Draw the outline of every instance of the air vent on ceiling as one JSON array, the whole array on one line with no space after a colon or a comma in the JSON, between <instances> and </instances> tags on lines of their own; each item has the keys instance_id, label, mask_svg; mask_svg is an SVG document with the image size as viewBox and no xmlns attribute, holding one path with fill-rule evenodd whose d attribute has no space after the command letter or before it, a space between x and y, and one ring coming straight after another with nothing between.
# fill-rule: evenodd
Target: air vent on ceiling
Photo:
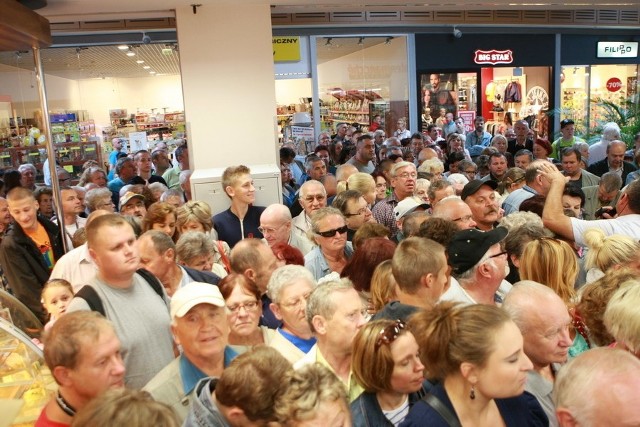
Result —
<instances>
[{"instance_id":1,"label":"air vent on ceiling","mask_svg":"<svg viewBox=\"0 0 640 427\"><path fill-rule=\"evenodd\" d=\"M569 25L573 23L573 11L567 10L550 10L549 13L549 23L552 23Z\"/></svg>"},{"instance_id":2,"label":"air vent on ceiling","mask_svg":"<svg viewBox=\"0 0 640 427\"><path fill-rule=\"evenodd\" d=\"M574 13L574 23L596 23L596 10L590 9L584 10L576 10Z\"/></svg>"},{"instance_id":3,"label":"air vent on ceiling","mask_svg":"<svg viewBox=\"0 0 640 427\"><path fill-rule=\"evenodd\" d=\"M464 18L464 11L435 11L434 20L437 21L462 21Z\"/></svg>"},{"instance_id":4,"label":"air vent on ceiling","mask_svg":"<svg viewBox=\"0 0 640 427\"><path fill-rule=\"evenodd\" d=\"M616 10L598 10L597 13L597 17L598 23L602 23L617 24L618 22L618 11Z\"/></svg>"},{"instance_id":5,"label":"air vent on ceiling","mask_svg":"<svg viewBox=\"0 0 640 427\"><path fill-rule=\"evenodd\" d=\"M166 18L148 19L129 19L125 20L125 26L128 28L166 28L170 27L170 18Z\"/></svg>"},{"instance_id":6,"label":"air vent on ceiling","mask_svg":"<svg viewBox=\"0 0 640 427\"><path fill-rule=\"evenodd\" d=\"M521 11L517 10L496 10L494 13L494 20L497 22L517 22L521 21Z\"/></svg>"},{"instance_id":7,"label":"air vent on ceiling","mask_svg":"<svg viewBox=\"0 0 640 427\"><path fill-rule=\"evenodd\" d=\"M365 21L365 12L330 12L330 20L333 22L348 22L361 21Z\"/></svg>"},{"instance_id":8,"label":"air vent on ceiling","mask_svg":"<svg viewBox=\"0 0 640 427\"><path fill-rule=\"evenodd\" d=\"M400 11L376 12L366 12L366 21L396 21L400 20Z\"/></svg>"},{"instance_id":9,"label":"air vent on ceiling","mask_svg":"<svg viewBox=\"0 0 640 427\"><path fill-rule=\"evenodd\" d=\"M640 23L640 15L638 10L621 10L620 13L620 18L619 20L620 24L634 24L636 25Z\"/></svg>"},{"instance_id":10,"label":"air vent on ceiling","mask_svg":"<svg viewBox=\"0 0 640 427\"><path fill-rule=\"evenodd\" d=\"M530 23L546 23L548 20L548 15L547 11L543 10L522 10L522 18L523 22Z\"/></svg>"},{"instance_id":11,"label":"air vent on ceiling","mask_svg":"<svg viewBox=\"0 0 640 427\"><path fill-rule=\"evenodd\" d=\"M292 18L291 14L285 13L272 13L271 15L272 25L282 25L291 23Z\"/></svg>"},{"instance_id":12,"label":"air vent on ceiling","mask_svg":"<svg viewBox=\"0 0 640 427\"><path fill-rule=\"evenodd\" d=\"M80 21L80 29L125 29L125 20L109 20L107 21Z\"/></svg>"},{"instance_id":13,"label":"air vent on ceiling","mask_svg":"<svg viewBox=\"0 0 640 427\"><path fill-rule=\"evenodd\" d=\"M329 14L320 12L310 12L308 13L297 13L293 14L292 19L292 23L318 22L316 23L323 22L329 22Z\"/></svg>"},{"instance_id":14,"label":"air vent on ceiling","mask_svg":"<svg viewBox=\"0 0 640 427\"><path fill-rule=\"evenodd\" d=\"M430 11L402 11L401 14L401 19L404 21L433 21L433 13Z\"/></svg>"},{"instance_id":15,"label":"air vent on ceiling","mask_svg":"<svg viewBox=\"0 0 640 427\"><path fill-rule=\"evenodd\" d=\"M493 11L487 10L470 10L465 12L465 22L489 22L493 20Z\"/></svg>"}]
</instances>

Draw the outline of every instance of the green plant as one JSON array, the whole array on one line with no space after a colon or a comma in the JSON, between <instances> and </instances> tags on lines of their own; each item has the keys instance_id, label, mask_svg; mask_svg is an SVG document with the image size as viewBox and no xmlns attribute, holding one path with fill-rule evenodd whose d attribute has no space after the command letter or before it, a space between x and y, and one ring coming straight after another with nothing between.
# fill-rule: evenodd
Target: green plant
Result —
<instances>
[{"instance_id":1,"label":"green plant","mask_svg":"<svg viewBox=\"0 0 640 427\"><path fill-rule=\"evenodd\" d=\"M626 143L628 148L633 148L634 144L633 140L635 135L640 132L640 125L638 104L629 99L621 100L619 104L599 98L595 98L592 102L595 108L601 109L603 119L598 121L596 128L597 131L601 130L603 125L608 122L615 122L620 126L621 132L621 139Z\"/></svg>"}]
</instances>

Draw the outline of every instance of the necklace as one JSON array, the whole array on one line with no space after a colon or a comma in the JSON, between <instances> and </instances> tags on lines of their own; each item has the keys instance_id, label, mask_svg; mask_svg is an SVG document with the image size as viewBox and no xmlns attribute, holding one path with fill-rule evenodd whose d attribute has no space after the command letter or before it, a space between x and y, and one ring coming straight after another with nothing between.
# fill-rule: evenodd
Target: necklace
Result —
<instances>
[{"instance_id":1,"label":"necklace","mask_svg":"<svg viewBox=\"0 0 640 427\"><path fill-rule=\"evenodd\" d=\"M58 391L55 399L57 404L64 413L72 417L76 415L76 409L71 406L61 395L59 391Z\"/></svg>"}]
</instances>

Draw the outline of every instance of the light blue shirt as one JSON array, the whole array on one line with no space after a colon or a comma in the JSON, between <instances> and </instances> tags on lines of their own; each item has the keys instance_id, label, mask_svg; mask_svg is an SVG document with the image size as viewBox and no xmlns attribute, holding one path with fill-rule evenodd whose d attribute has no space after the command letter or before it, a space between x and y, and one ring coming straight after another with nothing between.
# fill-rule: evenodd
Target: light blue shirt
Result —
<instances>
[{"instance_id":1,"label":"light blue shirt","mask_svg":"<svg viewBox=\"0 0 640 427\"><path fill-rule=\"evenodd\" d=\"M319 246L317 246L305 256L305 267L311 271L316 281L329 274L332 272ZM345 256L347 260L350 259L353 253L353 248L351 242L347 242L344 251Z\"/></svg>"}]
</instances>

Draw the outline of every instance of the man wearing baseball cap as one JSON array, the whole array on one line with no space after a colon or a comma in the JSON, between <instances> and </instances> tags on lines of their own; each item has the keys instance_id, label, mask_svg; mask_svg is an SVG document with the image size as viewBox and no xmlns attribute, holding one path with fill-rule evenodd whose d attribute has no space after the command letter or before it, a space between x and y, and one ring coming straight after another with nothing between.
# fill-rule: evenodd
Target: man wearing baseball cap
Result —
<instances>
[{"instance_id":1,"label":"man wearing baseball cap","mask_svg":"<svg viewBox=\"0 0 640 427\"><path fill-rule=\"evenodd\" d=\"M558 160L561 160L559 155L563 148L574 146L573 145L578 142L584 142L583 139L575 136L575 122L571 119L567 118L560 121L560 130L561 136L552 143L552 150L551 157L552 157Z\"/></svg>"},{"instance_id":2,"label":"man wearing baseball cap","mask_svg":"<svg viewBox=\"0 0 640 427\"><path fill-rule=\"evenodd\" d=\"M487 181L477 180L473 180L464 186L461 195L462 200L468 205L471 211L474 222L479 230L487 231L493 229L496 223L501 218L499 203L496 194L497 183L491 180Z\"/></svg>"},{"instance_id":3,"label":"man wearing baseball cap","mask_svg":"<svg viewBox=\"0 0 640 427\"><path fill-rule=\"evenodd\" d=\"M192 282L174 292L170 303L171 329L176 342L182 349L182 354L163 369L144 387L155 399L171 406L182 422L186 419L190 408L195 387L199 380L206 377L220 377L224 369L237 354L228 345L229 328L225 308L225 302L217 286L200 282Z\"/></svg>"},{"instance_id":4,"label":"man wearing baseball cap","mask_svg":"<svg viewBox=\"0 0 640 427\"><path fill-rule=\"evenodd\" d=\"M394 236L394 240L398 242L402 241L406 237L410 237L404 235L403 228L404 221L415 212L424 212L431 206L420 199L414 196L405 198L394 207L393 212L396 220L396 224L399 230L397 234Z\"/></svg>"},{"instance_id":5,"label":"man wearing baseball cap","mask_svg":"<svg viewBox=\"0 0 640 427\"><path fill-rule=\"evenodd\" d=\"M146 208L144 202L145 197L141 194L135 193L131 191L127 191L120 199L119 204L119 212L123 215L129 215L137 217L141 219L146 215Z\"/></svg>"},{"instance_id":6,"label":"man wearing baseball cap","mask_svg":"<svg viewBox=\"0 0 640 427\"><path fill-rule=\"evenodd\" d=\"M461 230L454 235L448 247L448 262L451 267L452 278L449 290L442 296L441 300L457 301L467 304L484 304L495 305L501 303L504 291L498 291L509 270L507 259L507 253L502 248L500 244L505 238L508 232L505 227L498 227L492 230L484 232L474 229Z\"/></svg>"}]
</instances>

